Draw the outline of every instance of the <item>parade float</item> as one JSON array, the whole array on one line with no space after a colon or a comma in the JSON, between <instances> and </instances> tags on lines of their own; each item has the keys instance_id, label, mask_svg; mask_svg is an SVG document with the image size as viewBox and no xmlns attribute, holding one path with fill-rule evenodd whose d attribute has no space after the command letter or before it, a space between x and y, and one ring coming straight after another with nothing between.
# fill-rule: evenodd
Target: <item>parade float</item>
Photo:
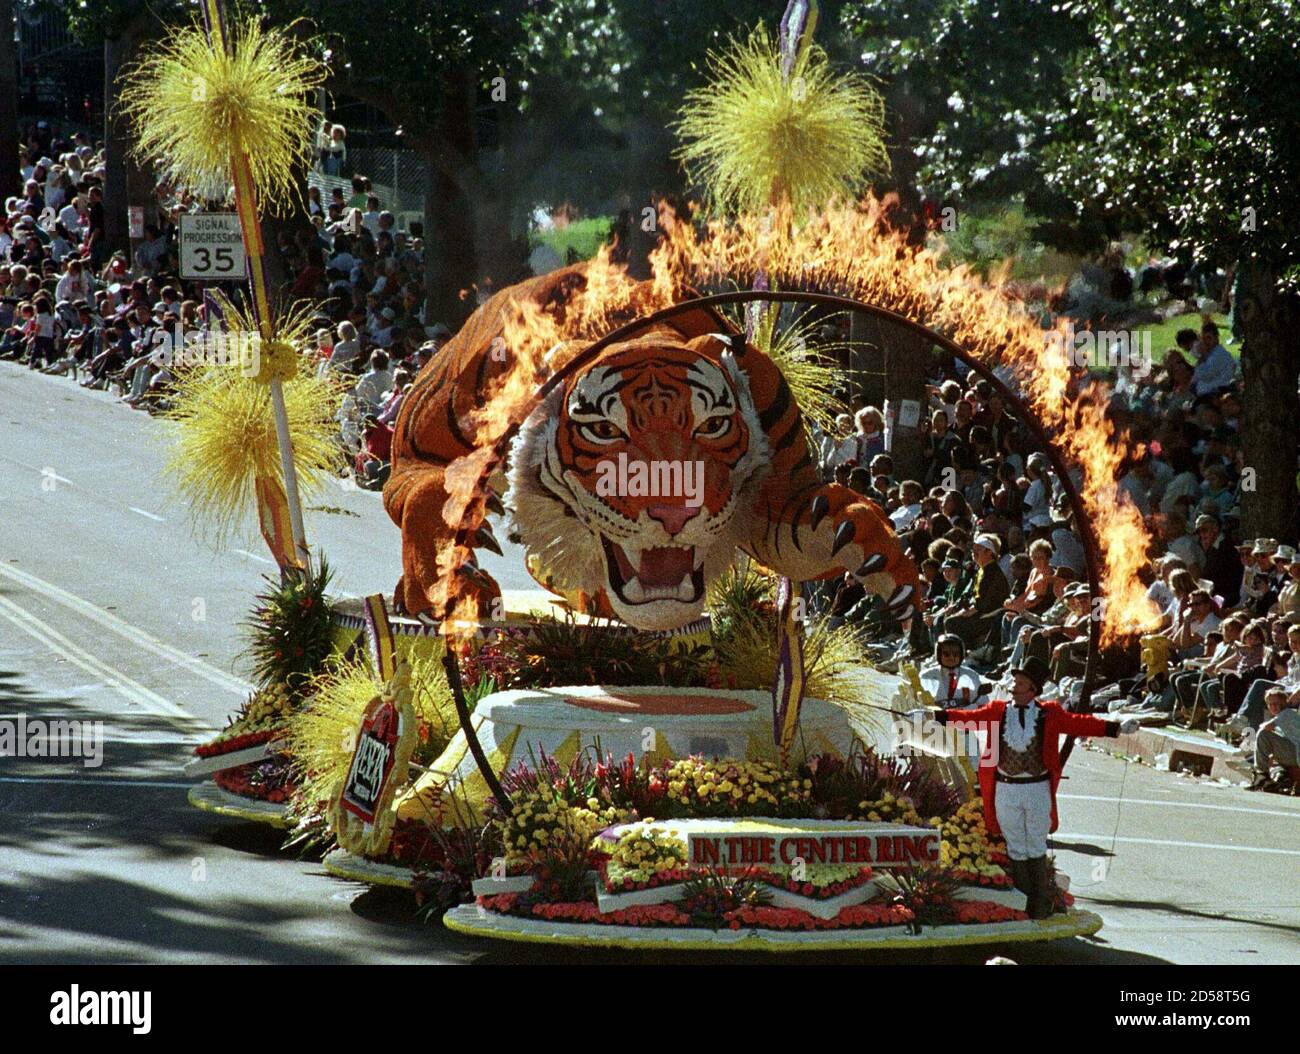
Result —
<instances>
[{"instance_id":1,"label":"parade float","mask_svg":"<svg viewBox=\"0 0 1300 1054\"><path fill-rule=\"evenodd\" d=\"M878 507L817 475L805 423L829 417L833 373L803 330L806 312L866 314L923 337L990 382L1041 443L1081 521L1092 593L1111 597L1107 620L1093 620L1088 647L1134 618L1141 596L1121 558L1101 564L1093 523L1111 540L1140 540L1142 527L1112 495L1115 469L1100 408L1063 399L1069 365L1044 358L1042 330L999 293L889 229L884 203L860 195L867 172L883 163L879 98L856 78L835 76L811 41L816 6L792 2L775 42L760 31L713 60L714 83L686 100L683 159L703 174L716 216L703 223L660 210L662 239L641 282L607 255L496 292L415 380L398 418L384 507L401 530L403 574L392 595L329 602L324 563L305 546L296 488L330 471L322 446L337 395L297 374L292 312L274 315L265 294L256 211L258 174L239 135L184 163L233 184L252 266L252 315L234 326L260 334L271 364L251 375L207 370L181 382L175 417L191 453L177 462L182 489L220 524L251 506L281 569L253 617L259 687L225 732L198 750L196 769L216 774L190 795L198 807L293 828L292 842L323 850L328 871L372 884L407 886L453 930L487 937L560 944L781 950L909 947L1049 939L1097 931L1101 919L1073 907L1061 881L1051 917L1031 920L1006 868L1005 847L987 831L965 750L901 749L896 720L934 702L911 667L890 675L873 666L855 635L811 614L803 591L816 580L851 575L879 600L881 614L905 634L920 611L916 571ZM208 27L161 54L179 67L141 85L141 108L169 83L265 39L224 30L218 3L207 0ZM512 606L475 554L499 549L493 526L521 542L527 567L563 615ZM280 85L277 96L304 96L317 73L288 61ZM652 463L699 467L699 479L653 476ZM1052 437L1058 434L1083 471L1078 487ZM213 388L231 398L227 409L207 412Z\"/></svg>"},{"instance_id":2,"label":"parade float","mask_svg":"<svg viewBox=\"0 0 1300 1054\"><path fill-rule=\"evenodd\" d=\"M458 726L441 757L401 778L369 774L367 839L339 839L325 866L336 874L376 884L410 885L450 929L477 936L561 945L782 950L896 948L1052 939L1097 931L1101 920L1075 908L1059 882L1051 917L1030 920L962 766L903 749L888 722L931 702L912 668L891 676L872 666L854 637L803 610L804 583L851 574L905 633L918 613L917 574L877 508L816 474L803 422L821 410L815 352L782 345L792 323L781 303L882 313L916 326L917 303L900 316L862 297L864 280L905 280L906 263L867 207L795 214L853 180L828 157L857 168L873 151L860 139L873 105L861 84L833 79L810 42L806 8L792 4L778 45L759 32L716 65L721 78L683 125L700 129L715 189L747 204L743 189L762 184L765 220L741 214L699 229L671 217L649 282L637 282L602 257L501 291L480 308L411 388L399 417L385 507L403 532L403 572L393 603L438 632L445 686ZM475 557L504 522L523 545L529 570L575 613L568 622L493 627L501 593ZM759 172L738 178L715 131L772 114ZM704 483L694 500L633 476L654 458L699 463ZM795 94L815 135L784 165L772 131L789 126ZM353 795L362 750L335 752L326 799ZM826 225L837 222L875 251L846 262L827 258ZM972 334L985 349L1009 314L1005 306ZM938 332L932 338L990 377L990 366ZM944 295L934 278L910 294ZM313 703L291 724L311 723ZM653 652L654 662L616 661Z\"/></svg>"}]
</instances>

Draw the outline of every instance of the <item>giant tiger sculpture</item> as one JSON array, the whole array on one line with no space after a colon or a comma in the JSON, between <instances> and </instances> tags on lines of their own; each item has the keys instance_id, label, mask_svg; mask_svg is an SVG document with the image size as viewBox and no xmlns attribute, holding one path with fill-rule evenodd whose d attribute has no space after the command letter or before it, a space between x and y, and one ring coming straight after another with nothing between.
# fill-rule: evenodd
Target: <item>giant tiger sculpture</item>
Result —
<instances>
[{"instance_id":1,"label":"giant tiger sculpture","mask_svg":"<svg viewBox=\"0 0 1300 1054\"><path fill-rule=\"evenodd\" d=\"M920 604L917 573L879 507L841 485L822 483L810 454L801 415L779 368L712 313L698 309L611 346L553 391L522 425L511 450L506 504L533 573L558 592L643 630L684 627L702 613L707 585L743 551L762 565L798 581L853 574L906 624ZM403 575L396 589L396 605L411 614L437 615L438 554L457 526L444 523L448 466L474 449L464 422L487 402L509 359L492 351L512 299L531 298L545 310L558 311L585 279L582 264L497 292L416 377L397 418L385 507L403 533ZM496 592L495 582L476 572L479 610ZM678 481L675 487L653 486L654 479Z\"/></svg>"}]
</instances>

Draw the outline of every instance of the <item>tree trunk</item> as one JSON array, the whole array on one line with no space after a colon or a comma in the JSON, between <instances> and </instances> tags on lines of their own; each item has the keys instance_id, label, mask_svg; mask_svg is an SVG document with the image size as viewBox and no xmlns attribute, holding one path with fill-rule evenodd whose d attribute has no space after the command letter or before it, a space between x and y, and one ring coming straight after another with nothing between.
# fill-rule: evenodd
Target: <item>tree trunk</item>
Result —
<instances>
[{"instance_id":1,"label":"tree trunk","mask_svg":"<svg viewBox=\"0 0 1300 1054\"><path fill-rule=\"evenodd\" d=\"M904 80L893 84L888 92L889 110L894 116L887 149L891 165L891 174L889 179L878 184L878 190L893 193L898 199L888 214L888 220L893 227L907 232L909 243L918 246L925 245L927 234L920 190L917 181L919 162L912 145L921 122L921 104Z\"/></svg>"},{"instance_id":2,"label":"tree trunk","mask_svg":"<svg viewBox=\"0 0 1300 1054\"><path fill-rule=\"evenodd\" d=\"M1300 377L1300 339L1295 328L1300 315L1294 295L1279 292L1277 271L1267 265L1242 261L1247 288L1236 308L1242 318L1244 337L1241 361L1244 384L1242 434L1244 470L1242 488L1242 531L1245 537L1270 537L1289 540L1295 536L1298 504L1295 422L1300 421L1300 398L1297 394L1297 382Z\"/></svg>"},{"instance_id":3,"label":"tree trunk","mask_svg":"<svg viewBox=\"0 0 1300 1054\"><path fill-rule=\"evenodd\" d=\"M476 252L475 206L468 180L434 167L434 159L441 143L446 142L464 158L475 158L477 145L473 126L475 85L473 76L466 70L451 69L443 77L443 94L433 142L418 144L430 163L424 214L424 237L426 324L444 322L454 331L475 307L472 287L481 281ZM462 289L470 291L463 300L460 296Z\"/></svg>"},{"instance_id":4,"label":"tree trunk","mask_svg":"<svg viewBox=\"0 0 1300 1054\"><path fill-rule=\"evenodd\" d=\"M152 35L157 25L157 17L146 8L125 24L116 36L104 38L105 81L104 86L104 141L108 152L104 183L105 236L107 250L130 252L128 208L136 205L144 209L145 222L155 222L157 217L153 175L136 163L130 152L134 139L128 120L120 111L118 101L122 69L137 60L140 46Z\"/></svg>"},{"instance_id":5,"label":"tree trunk","mask_svg":"<svg viewBox=\"0 0 1300 1054\"><path fill-rule=\"evenodd\" d=\"M18 71L14 37L15 31L15 13L13 0L0 0L0 197L19 196L22 190L19 173L18 116L17 111L18 89Z\"/></svg>"}]
</instances>

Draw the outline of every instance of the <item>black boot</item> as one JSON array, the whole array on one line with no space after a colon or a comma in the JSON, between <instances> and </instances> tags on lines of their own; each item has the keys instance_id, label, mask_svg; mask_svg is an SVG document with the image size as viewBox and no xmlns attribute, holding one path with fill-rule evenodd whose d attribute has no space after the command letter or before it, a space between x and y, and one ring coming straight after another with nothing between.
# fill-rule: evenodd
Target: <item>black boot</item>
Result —
<instances>
[{"instance_id":1,"label":"black boot","mask_svg":"<svg viewBox=\"0 0 1300 1054\"><path fill-rule=\"evenodd\" d=\"M1029 880L1027 899L1026 911L1030 919L1042 919L1050 917L1052 913L1052 899L1046 855L1025 862Z\"/></svg>"},{"instance_id":2,"label":"black boot","mask_svg":"<svg viewBox=\"0 0 1300 1054\"><path fill-rule=\"evenodd\" d=\"M1026 861L1010 859L1010 870L1014 888L1028 897L1031 887Z\"/></svg>"}]
</instances>

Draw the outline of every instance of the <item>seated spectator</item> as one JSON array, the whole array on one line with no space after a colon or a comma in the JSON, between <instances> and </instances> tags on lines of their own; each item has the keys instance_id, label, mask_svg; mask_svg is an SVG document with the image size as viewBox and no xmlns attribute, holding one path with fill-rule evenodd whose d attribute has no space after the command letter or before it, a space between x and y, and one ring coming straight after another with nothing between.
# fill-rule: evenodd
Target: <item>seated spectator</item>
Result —
<instances>
[{"instance_id":1,"label":"seated spectator","mask_svg":"<svg viewBox=\"0 0 1300 1054\"><path fill-rule=\"evenodd\" d=\"M1202 553L1202 573L1213 585L1214 594L1220 597L1227 607L1234 607L1239 603L1242 573L1240 561L1228 537L1223 533L1218 517L1208 514L1201 514L1196 521L1196 533Z\"/></svg>"},{"instance_id":2,"label":"seated spectator","mask_svg":"<svg viewBox=\"0 0 1300 1054\"><path fill-rule=\"evenodd\" d=\"M371 353L368 371L362 375L357 383L353 393L357 400L372 414L377 414L385 397L393 388L394 376L389 367L390 361L388 354L384 350L377 349Z\"/></svg>"},{"instance_id":3,"label":"seated spectator","mask_svg":"<svg viewBox=\"0 0 1300 1054\"><path fill-rule=\"evenodd\" d=\"M938 614L933 622L937 630L958 635L970 648L982 644L1000 620L1003 602L1010 595L1006 577L997 562L1001 547L999 539L994 535L982 534L976 537L973 548L976 570L971 580L969 593L959 599L957 605Z\"/></svg>"},{"instance_id":4,"label":"seated spectator","mask_svg":"<svg viewBox=\"0 0 1300 1054\"><path fill-rule=\"evenodd\" d=\"M1273 688L1268 691L1265 698L1270 717L1260 724L1255 740L1254 763L1255 778L1247 789L1254 790L1294 788L1300 784L1300 714L1283 688ZM1281 776L1275 780L1271 774L1274 765L1281 769Z\"/></svg>"}]
</instances>

